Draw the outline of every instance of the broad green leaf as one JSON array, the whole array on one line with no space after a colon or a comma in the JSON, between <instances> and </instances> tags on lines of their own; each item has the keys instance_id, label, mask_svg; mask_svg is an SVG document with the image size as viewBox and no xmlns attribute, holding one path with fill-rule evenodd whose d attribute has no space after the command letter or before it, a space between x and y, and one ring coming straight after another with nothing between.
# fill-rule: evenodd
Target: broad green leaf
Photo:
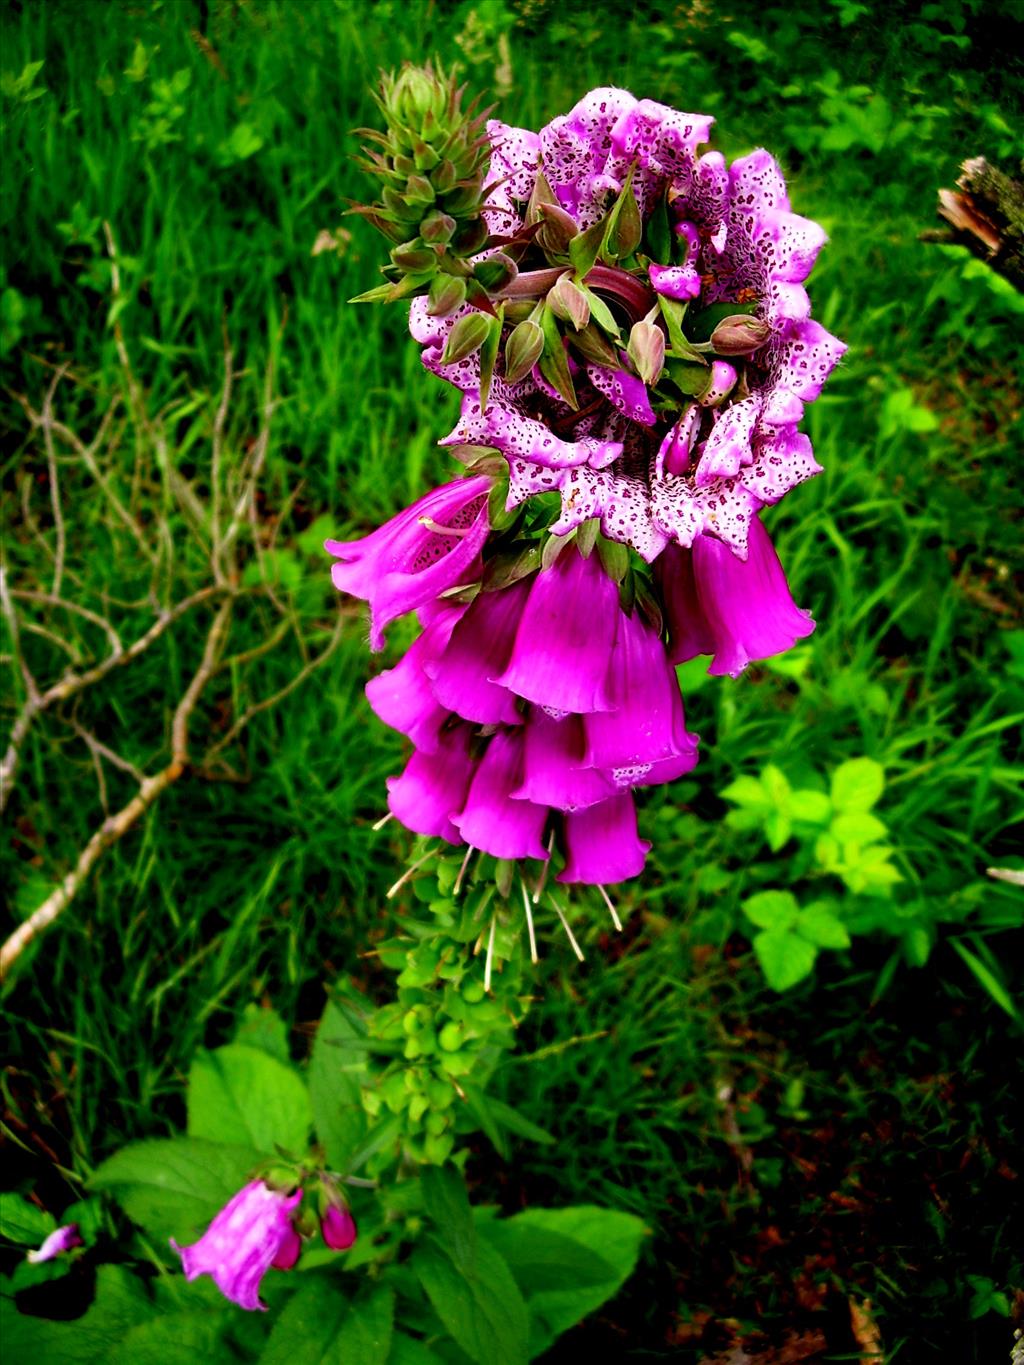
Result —
<instances>
[{"instance_id":1,"label":"broad green leaf","mask_svg":"<svg viewBox=\"0 0 1024 1365\"><path fill-rule=\"evenodd\" d=\"M152 1316L152 1306L139 1279L117 1266L101 1265L97 1271L97 1287L94 1302L82 1317L72 1322L57 1321L18 1313L12 1298L0 1297L0 1342L4 1361L14 1365L29 1362L45 1365L58 1362L63 1365L107 1365L117 1345L130 1330Z\"/></svg>"},{"instance_id":2,"label":"broad green leaf","mask_svg":"<svg viewBox=\"0 0 1024 1365\"><path fill-rule=\"evenodd\" d=\"M387 1365L443 1365L442 1360L422 1342L397 1331L393 1334L390 1354L387 1359Z\"/></svg>"},{"instance_id":3,"label":"broad green leaf","mask_svg":"<svg viewBox=\"0 0 1024 1365\"><path fill-rule=\"evenodd\" d=\"M762 772L760 781L765 795L773 806L788 808L791 795L791 787L784 773L776 766L772 764L767 764Z\"/></svg>"},{"instance_id":4,"label":"broad green leaf","mask_svg":"<svg viewBox=\"0 0 1024 1365\"><path fill-rule=\"evenodd\" d=\"M846 761L832 773L831 786L832 804L838 813L867 812L878 800L884 791L885 781L884 768L873 759L863 757Z\"/></svg>"},{"instance_id":5,"label":"broad green leaf","mask_svg":"<svg viewBox=\"0 0 1024 1365\"><path fill-rule=\"evenodd\" d=\"M259 1365L386 1365L391 1349L394 1313L394 1295L388 1288L378 1287L368 1292L359 1288L359 1279L325 1272L309 1272L277 1318L265 1347L259 1358Z\"/></svg>"},{"instance_id":6,"label":"broad green leaf","mask_svg":"<svg viewBox=\"0 0 1024 1365\"><path fill-rule=\"evenodd\" d=\"M795 922L800 912L800 907L792 893L784 890L765 890L746 899L742 904L743 913L758 927L768 929L775 927L787 929Z\"/></svg>"},{"instance_id":7,"label":"broad green leaf","mask_svg":"<svg viewBox=\"0 0 1024 1365\"><path fill-rule=\"evenodd\" d=\"M646 1229L634 1215L589 1205L558 1210L534 1209L504 1220L482 1220L478 1225L482 1238L501 1253L525 1296L530 1314L530 1356L535 1359L562 1333L614 1296L635 1268Z\"/></svg>"},{"instance_id":8,"label":"broad green leaf","mask_svg":"<svg viewBox=\"0 0 1024 1365\"><path fill-rule=\"evenodd\" d=\"M819 825L827 824L832 813L831 802L826 794L811 789L801 789L791 792L790 813L794 820Z\"/></svg>"},{"instance_id":9,"label":"broad green leaf","mask_svg":"<svg viewBox=\"0 0 1024 1365\"><path fill-rule=\"evenodd\" d=\"M464 1179L461 1173L450 1165L425 1168L421 1177L425 1211L434 1223L438 1234L458 1270L468 1278L475 1273L477 1251L477 1236Z\"/></svg>"},{"instance_id":10,"label":"broad green leaf","mask_svg":"<svg viewBox=\"0 0 1024 1365\"><path fill-rule=\"evenodd\" d=\"M196 1361L214 1362L233 1358L220 1336L226 1324L226 1315L210 1315L207 1310L201 1313L184 1312L157 1316L127 1330L120 1340L103 1358L103 1365L195 1365Z\"/></svg>"},{"instance_id":11,"label":"broad green leaf","mask_svg":"<svg viewBox=\"0 0 1024 1365\"><path fill-rule=\"evenodd\" d=\"M13 1192L2 1192L0 1196L0 1235L12 1242L33 1247L38 1246L57 1225L53 1216Z\"/></svg>"},{"instance_id":12,"label":"broad green leaf","mask_svg":"<svg viewBox=\"0 0 1024 1365\"><path fill-rule=\"evenodd\" d=\"M831 822L830 831L842 845L866 845L885 838L888 834L888 827L876 817L866 812L849 812L838 816Z\"/></svg>"},{"instance_id":13,"label":"broad green leaf","mask_svg":"<svg viewBox=\"0 0 1024 1365\"><path fill-rule=\"evenodd\" d=\"M765 808L767 804L766 794L761 781L749 775L741 775L721 791L722 798L743 807Z\"/></svg>"},{"instance_id":14,"label":"broad green leaf","mask_svg":"<svg viewBox=\"0 0 1024 1365\"><path fill-rule=\"evenodd\" d=\"M359 1046L366 1034L354 1012L330 1000L318 1025L308 1072L308 1083L316 1138L324 1147L329 1165L335 1170L346 1171L354 1153L366 1137L367 1123L361 1100L361 1078L366 1072L366 1049Z\"/></svg>"},{"instance_id":15,"label":"broad green leaf","mask_svg":"<svg viewBox=\"0 0 1024 1365\"><path fill-rule=\"evenodd\" d=\"M251 1003L246 1006L242 1022L236 1032L233 1042L263 1052L285 1064L289 1062L289 1055L287 1027L275 1010Z\"/></svg>"},{"instance_id":16,"label":"broad green leaf","mask_svg":"<svg viewBox=\"0 0 1024 1365\"><path fill-rule=\"evenodd\" d=\"M846 927L827 907L820 905L812 905L801 911L797 919L796 928L801 937L820 948L841 949L850 947L850 937Z\"/></svg>"},{"instance_id":17,"label":"broad green leaf","mask_svg":"<svg viewBox=\"0 0 1024 1365\"><path fill-rule=\"evenodd\" d=\"M776 928L764 930L753 938L754 950L769 986L782 993L812 973L818 950L813 944L789 930Z\"/></svg>"},{"instance_id":18,"label":"broad green leaf","mask_svg":"<svg viewBox=\"0 0 1024 1365\"><path fill-rule=\"evenodd\" d=\"M787 812L781 809L776 809L769 812L764 821L764 833L770 849L774 852L780 851L789 840L792 833L792 822Z\"/></svg>"},{"instance_id":19,"label":"broad green leaf","mask_svg":"<svg viewBox=\"0 0 1024 1365\"><path fill-rule=\"evenodd\" d=\"M189 1136L248 1146L265 1153L272 1153L276 1144L301 1156L308 1143L312 1120L309 1097L305 1084L294 1069L262 1051L237 1043L209 1051L199 1049L191 1066L187 1094Z\"/></svg>"},{"instance_id":20,"label":"broad green leaf","mask_svg":"<svg viewBox=\"0 0 1024 1365\"><path fill-rule=\"evenodd\" d=\"M527 1365L529 1321L526 1307L516 1282L502 1256L488 1243L480 1241L477 1251L477 1273L469 1280L460 1273L446 1249L431 1237L419 1245L408 1263L418 1278L442 1324L472 1361L496 1365Z\"/></svg>"},{"instance_id":21,"label":"broad green leaf","mask_svg":"<svg viewBox=\"0 0 1024 1365\"><path fill-rule=\"evenodd\" d=\"M246 1147L222 1144L195 1138L149 1140L124 1147L95 1170L90 1182L92 1190L110 1192L129 1216L163 1245L171 1235L185 1244L201 1233L218 1210L248 1181L250 1171L266 1153Z\"/></svg>"}]
</instances>

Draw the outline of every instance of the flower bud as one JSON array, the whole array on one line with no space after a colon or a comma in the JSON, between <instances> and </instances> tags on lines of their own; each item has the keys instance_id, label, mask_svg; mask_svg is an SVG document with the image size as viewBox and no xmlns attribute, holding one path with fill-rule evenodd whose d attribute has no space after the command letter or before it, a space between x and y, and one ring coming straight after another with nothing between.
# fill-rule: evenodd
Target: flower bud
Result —
<instances>
[{"instance_id":1,"label":"flower bud","mask_svg":"<svg viewBox=\"0 0 1024 1365\"><path fill-rule=\"evenodd\" d=\"M490 332L490 320L483 312L474 311L455 322L449 335L445 349L440 361L441 366L453 364L474 354L482 346Z\"/></svg>"},{"instance_id":2,"label":"flower bud","mask_svg":"<svg viewBox=\"0 0 1024 1365\"><path fill-rule=\"evenodd\" d=\"M390 254L392 262L403 270L411 272L420 272L430 269L437 264L437 256L431 248L424 246L418 239L414 239L409 242L393 248Z\"/></svg>"},{"instance_id":3,"label":"flower bud","mask_svg":"<svg viewBox=\"0 0 1024 1365\"><path fill-rule=\"evenodd\" d=\"M427 311L429 315L443 317L453 312L465 302L467 290L465 280L446 274L438 274L432 282L429 290Z\"/></svg>"},{"instance_id":4,"label":"flower bud","mask_svg":"<svg viewBox=\"0 0 1024 1365\"><path fill-rule=\"evenodd\" d=\"M728 356L749 354L764 344L772 333L768 323L759 317L743 314L737 314L725 318L714 328L710 340L714 351L719 354Z\"/></svg>"},{"instance_id":5,"label":"flower bud","mask_svg":"<svg viewBox=\"0 0 1024 1365\"><path fill-rule=\"evenodd\" d=\"M455 220L447 214L435 209L429 213L422 221L420 225L420 235L423 240L430 243L447 243L455 232L457 225Z\"/></svg>"},{"instance_id":6,"label":"flower bud","mask_svg":"<svg viewBox=\"0 0 1024 1365\"><path fill-rule=\"evenodd\" d=\"M505 348L505 378L507 383L513 384L525 377L533 368L539 359L544 347L544 336L541 327L536 323L528 319L520 323L513 329Z\"/></svg>"},{"instance_id":7,"label":"flower bud","mask_svg":"<svg viewBox=\"0 0 1024 1365\"><path fill-rule=\"evenodd\" d=\"M344 1205L331 1201L321 1215L321 1230L325 1244L333 1250L348 1250L354 1243L357 1236L356 1224L348 1208Z\"/></svg>"},{"instance_id":8,"label":"flower bud","mask_svg":"<svg viewBox=\"0 0 1024 1365\"><path fill-rule=\"evenodd\" d=\"M664 332L654 323L643 320L634 324L631 330L627 348L627 352L644 384L651 385L656 383L663 370L666 345Z\"/></svg>"},{"instance_id":9,"label":"flower bud","mask_svg":"<svg viewBox=\"0 0 1024 1365\"><path fill-rule=\"evenodd\" d=\"M590 321L590 304L585 294L573 281L570 275L567 271L558 280L549 292L547 298L548 303L554 315L565 321L570 322L576 331L581 331Z\"/></svg>"},{"instance_id":10,"label":"flower bud","mask_svg":"<svg viewBox=\"0 0 1024 1365\"><path fill-rule=\"evenodd\" d=\"M383 96L386 116L410 129L421 129L429 118L438 125L443 121L448 103L448 92L445 83L437 78L430 66L422 67L405 65L398 76L385 81Z\"/></svg>"},{"instance_id":11,"label":"flower bud","mask_svg":"<svg viewBox=\"0 0 1024 1365\"><path fill-rule=\"evenodd\" d=\"M493 252L486 260L478 262L473 269L474 278L489 292L497 292L506 286L518 273L517 267L510 257L501 252Z\"/></svg>"},{"instance_id":12,"label":"flower bud","mask_svg":"<svg viewBox=\"0 0 1024 1365\"><path fill-rule=\"evenodd\" d=\"M557 204L544 203L538 206L538 211L542 225L535 239L543 251L564 256L568 250L569 242L579 234L579 228L573 217Z\"/></svg>"}]
</instances>

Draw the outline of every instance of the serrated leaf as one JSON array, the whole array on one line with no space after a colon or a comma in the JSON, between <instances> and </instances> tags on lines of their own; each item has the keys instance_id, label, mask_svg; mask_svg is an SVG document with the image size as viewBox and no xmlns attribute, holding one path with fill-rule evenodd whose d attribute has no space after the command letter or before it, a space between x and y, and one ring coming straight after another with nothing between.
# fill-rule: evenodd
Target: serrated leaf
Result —
<instances>
[{"instance_id":1,"label":"serrated leaf","mask_svg":"<svg viewBox=\"0 0 1024 1365\"><path fill-rule=\"evenodd\" d=\"M870 757L854 758L843 763L832 773L831 786L832 804L838 813L867 812L878 800L884 791L885 776L883 767Z\"/></svg>"},{"instance_id":2,"label":"serrated leaf","mask_svg":"<svg viewBox=\"0 0 1024 1365\"><path fill-rule=\"evenodd\" d=\"M813 970L818 952L818 948L797 934L785 929L767 929L755 936L752 942L755 954L769 985L778 992L786 991L808 976Z\"/></svg>"},{"instance_id":3,"label":"serrated leaf","mask_svg":"<svg viewBox=\"0 0 1024 1365\"><path fill-rule=\"evenodd\" d=\"M850 936L844 924L823 905L811 905L800 911L796 924L797 931L804 939L820 948L843 949L850 947Z\"/></svg>"},{"instance_id":4,"label":"serrated leaf","mask_svg":"<svg viewBox=\"0 0 1024 1365\"><path fill-rule=\"evenodd\" d=\"M222 1333L226 1325L226 1316L217 1314L182 1312L170 1314L161 1314L128 1329L117 1343L103 1356L104 1365L194 1365L197 1360L213 1361L230 1358Z\"/></svg>"},{"instance_id":5,"label":"serrated leaf","mask_svg":"<svg viewBox=\"0 0 1024 1365\"><path fill-rule=\"evenodd\" d=\"M723 799L730 801L740 806L761 809L767 807L767 797L761 781L749 775L741 775L721 791L721 795Z\"/></svg>"},{"instance_id":6,"label":"serrated leaf","mask_svg":"<svg viewBox=\"0 0 1024 1365\"><path fill-rule=\"evenodd\" d=\"M253 1147L270 1155L277 1145L301 1155L307 1146L313 1120L307 1088L294 1069L264 1052L235 1043L212 1051L198 1050L190 1069L187 1096L188 1130L189 1136Z\"/></svg>"},{"instance_id":7,"label":"serrated leaf","mask_svg":"<svg viewBox=\"0 0 1024 1365\"><path fill-rule=\"evenodd\" d=\"M783 890L765 890L747 898L742 904L743 913L756 925L761 928L773 928L777 927L787 929L795 923L800 913L800 906L791 892Z\"/></svg>"},{"instance_id":8,"label":"serrated leaf","mask_svg":"<svg viewBox=\"0 0 1024 1365\"><path fill-rule=\"evenodd\" d=\"M97 1271L96 1297L85 1314L72 1322L58 1321L19 1313L12 1298L0 1297L0 1338L4 1359L14 1365L32 1361L42 1365L56 1362L65 1365L105 1365L125 1334L151 1316L152 1307L140 1279L118 1266L100 1265Z\"/></svg>"},{"instance_id":9,"label":"serrated leaf","mask_svg":"<svg viewBox=\"0 0 1024 1365\"><path fill-rule=\"evenodd\" d=\"M171 1139L158 1139L132 1144L115 1153L92 1174L90 1188L110 1193L130 1217L159 1242L172 1236L184 1244L200 1233L218 1211L247 1182L251 1171L267 1153L250 1148L218 1143L195 1138L182 1137Z\"/></svg>"},{"instance_id":10,"label":"serrated leaf","mask_svg":"<svg viewBox=\"0 0 1024 1365\"><path fill-rule=\"evenodd\" d=\"M441 1322L471 1361L497 1365L525 1365L528 1360L529 1317L521 1293L504 1259L488 1242L480 1241L477 1251L477 1273L469 1280L459 1272L446 1249L431 1237L417 1247L407 1264L419 1280Z\"/></svg>"},{"instance_id":11,"label":"serrated leaf","mask_svg":"<svg viewBox=\"0 0 1024 1365\"><path fill-rule=\"evenodd\" d=\"M324 1148L330 1168L347 1172L352 1156L366 1137L367 1123L362 1103L361 1081L366 1072L365 1030L355 1011L331 1000L326 1007L317 1029L307 1076L315 1136Z\"/></svg>"},{"instance_id":12,"label":"serrated leaf","mask_svg":"<svg viewBox=\"0 0 1024 1365\"><path fill-rule=\"evenodd\" d=\"M326 1272L311 1271L302 1277L303 1282L288 1301L275 1322L259 1360L259 1365L386 1365L391 1349L394 1314L394 1294L385 1286L353 1293L356 1281Z\"/></svg>"}]
</instances>

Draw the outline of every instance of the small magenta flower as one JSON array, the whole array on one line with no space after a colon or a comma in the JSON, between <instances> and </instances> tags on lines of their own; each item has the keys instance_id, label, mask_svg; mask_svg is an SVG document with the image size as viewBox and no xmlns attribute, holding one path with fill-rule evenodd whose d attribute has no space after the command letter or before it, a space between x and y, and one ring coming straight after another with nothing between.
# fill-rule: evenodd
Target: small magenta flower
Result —
<instances>
[{"instance_id":1,"label":"small magenta flower","mask_svg":"<svg viewBox=\"0 0 1024 1365\"><path fill-rule=\"evenodd\" d=\"M261 1180L254 1180L241 1189L214 1218L201 1238L193 1245L182 1247L172 1238L171 1245L181 1256L186 1280L191 1281L203 1274L209 1274L225 1296L246 1310L266 1310L259 1298L259 1286L269 1268L291 1269L297 1258L301 1242L290 1216L303 1197L301 1188L289 1193L273 1189Z\"/></svg>"},{"instance_id":2,"label":"small magenta flower","mask_svg":"<svg viewBox=\"0 0 1024 1365\"><path fill-rule=\"evenodd\" d=\"M370 603L370 644L375 651L383 648L385 627L396 618L431 602L449 588L479 576L479 554L489 531L487 500L492 481L483 475L455 481L432 491L365 538L348 542L328 540L324 547L340 561L332 567L332 580L338 589Z\"/></svg>"},{"instance_id":3,"label":"small magenta flower","mask_svg":"<svg viewBox=\"0 0 1024 1365\"><path fill-rule=\"evenodd\" d=\"M635 877L642 871L650 843L638 837L634 803L631 793L626 792L603 802L565 815L566 866L556 879L559 883L581 883L593 885L613 884Z\"/></svg>"},{"instance_id":4,"label":"small magenta flower","mask_svg":"<svg viewBox=\"0 0 1024 1365\"><path fill-rule=\"evenodd\" d=\"M328 1204L321 1217L321 1231L325 1243L331 1250L348 1250L357 1239L357 1227L350 1211L345 1205L332 1202Z\"/></svg>"},{"instance_id":5,"label":"small magenta flower","mask_svg":"<svg viewBox=\"0 0 1024 1365\"><path fill-rule=\"evenodd\" d=\"M40 1247L27 1253L27 1260L33 1264L39 1264L53 1259L60 1254L83 1244L77 1223L71 1223L60 1227L48 1235Z\"/></svg>"}]
</instances>

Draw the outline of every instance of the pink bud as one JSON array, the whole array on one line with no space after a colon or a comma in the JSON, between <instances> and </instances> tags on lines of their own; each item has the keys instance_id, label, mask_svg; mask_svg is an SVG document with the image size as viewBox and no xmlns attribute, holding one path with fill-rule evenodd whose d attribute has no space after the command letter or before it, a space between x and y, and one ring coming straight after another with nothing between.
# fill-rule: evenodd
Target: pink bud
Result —
<instances>
[{"instance_id":1,"label":"pink bud","mask_svg":"<svg viewBox=\"0 0 1024 1365\"><path fill-rule=\"evenodd\" d=\"M357 1236L356 1224L348 1208L344 1206L339 1206L332 1203L328 1206L321 1219L321 1229L324 1241L328 1247L334 1250L346 1250L354 1244Z\"/></svg>"}]
</instances>

